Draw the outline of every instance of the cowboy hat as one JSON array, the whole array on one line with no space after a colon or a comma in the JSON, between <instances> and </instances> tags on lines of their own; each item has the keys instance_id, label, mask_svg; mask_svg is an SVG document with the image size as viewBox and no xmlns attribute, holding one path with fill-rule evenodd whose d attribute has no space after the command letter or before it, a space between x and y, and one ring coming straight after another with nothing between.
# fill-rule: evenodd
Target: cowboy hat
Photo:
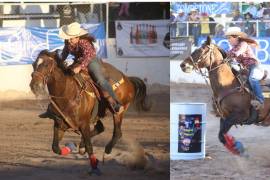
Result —
<instances>
[{"instance_id":1,"label":"cowboy hat","mask_svg":"<svg viewBox=\"0 0 270 180\"><path fill-rule=\"evenodd\" d=\"M180 9L176 12L178 13L182 13L185 12L181 9Z\"/></svg>"},{"instance_id":2,"label":"cowboy hat","mask_svg":"<svg viewBox=\"0 0 270 180\"><path fill-rule=\"evenodd\" d=\"M64 25L60 27L59 33L59 37L63 39L68 39L81 36L89 33L85 30L86 29L81 28L79 23L75 22L73 23L72 23L68 25Z\"/></svg>"},{"instance_id":3,"label":"cowboy hat","mask_svg":"<svg viewBox=\"0 0 270 180\"><path fill-rule=\"evenodd\" d=\"M226 36L233 36L233 35L245 38L247 37L247 34L243 32L240 31L242 30L238 27L229 27L226 32L225 35Z\"/></svg>"}]
</instances>

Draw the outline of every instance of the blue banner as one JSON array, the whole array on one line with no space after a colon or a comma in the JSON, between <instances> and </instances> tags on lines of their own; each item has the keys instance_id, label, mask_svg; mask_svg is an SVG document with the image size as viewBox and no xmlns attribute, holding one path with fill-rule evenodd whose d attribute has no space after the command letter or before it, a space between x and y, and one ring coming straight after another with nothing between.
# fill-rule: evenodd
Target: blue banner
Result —
<instances>
[{"instance_id":1,"label":"blue banner","mask_svg":"<svg viewBox=\"0 0 270 180\"><path fill-rule=\"evenodd\" d=\"M257 58L262 64L265 64L269 65L270 63L270 38L260 37L262 38L254 38L259 44L259 48L255 49L254 47L254 52ZM225 50L226 52L231 48L227 39L223 38L214 38L213 37L212 42L216 44L221 48ZM206 38L202 37L200 37L199 40L199 46L201 46L201 44L205 42Z\"/></svg>"},{"instance_id":2,"label":"blue banner","mask_svg":"<svg viewBox=\"0 0 270 180\"><path fill-rule=\"evenodd\" d=\"M231 13L233 10L232 2L209 2L205 3L197 2L172 2L171 5L172 10L173 10L176 14L178 10L181 9L187 14L189 13L191 9L195 8L199 10L199 12L205 12L211 15L212 14L231 14Z\"/></svg>"},{"instance_id":3,"label":"blue banner","mask_svg":"<svg viewBox=\"0 0 270 180\"><path fill-rule=\"evenodd\" d=\"M11 65L26 64L30 64L34 61L41 50L47 49L51 51L58 49L63 49L64 41L58 37L58 33L59 29L34 27L21 27L17 28L14 27L10 28L0 28L0 65ZM97 52L97 56L101 58L106 58L107 56L105 31L104 24L83 24L82 26L87 29L89 33L95 37L97 41L95 45ZM68 59L72 58L71 55Z\"/></svg>"}]
</instances>

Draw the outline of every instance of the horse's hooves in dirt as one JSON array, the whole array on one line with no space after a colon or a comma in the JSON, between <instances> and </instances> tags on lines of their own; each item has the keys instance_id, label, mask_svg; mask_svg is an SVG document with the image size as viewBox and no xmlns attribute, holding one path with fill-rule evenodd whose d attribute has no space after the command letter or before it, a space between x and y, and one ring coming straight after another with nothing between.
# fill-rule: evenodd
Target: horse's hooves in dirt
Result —
<instances>
[{"instance_id":1,"label":"horse's hooves in dirt","mask_svg":"<svg viewBox=\"0 0 270 180\"><path fill-rule=\"evenodd\" d=\"M92 169L89 171L89 175L94 175L101 176L102 174L99 168L94 168L96 169Z\"/></svg>"},{"instance_id":2,"label":"horse's hooves in dirt","mask_svg":"<svg viewBox=\"0 0 270 180\"><path fill-rule=\"evenodd\" d=\"M109 144L110 145L106 145L105 150L106 155L107 154L110 154L112 150L112 146Z\"/></svg>"}]
</instances>

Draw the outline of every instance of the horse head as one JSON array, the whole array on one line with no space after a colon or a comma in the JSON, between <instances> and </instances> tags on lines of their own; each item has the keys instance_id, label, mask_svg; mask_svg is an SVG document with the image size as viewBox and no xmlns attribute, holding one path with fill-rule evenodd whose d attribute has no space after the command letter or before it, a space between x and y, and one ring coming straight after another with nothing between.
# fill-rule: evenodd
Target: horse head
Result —
<instances>
[{"instance_id":1,"label":"horse head","mask_svg":"<svg viewBox=\"0 0 270 180\"><path fill-rule=\"evenodd\" d=\"M181 70L187 73L193 72L191 71L195 70L193 69L198 70L202 68L206 68L211 71L212 65L215 65L217 60L219 59L223 59L226 55L225 56L226 53L221 49L214 44L211 43L211 39L210 36L208 36L206 41L203 43L201 47L197 49L188 57L180 64ZM218 53L218 54L216 53L217 51ZM219 58L216 57L219 56Z\"/></svg>"},{"instance_id":2,"label":"horse head","mask_svg":"<svg viewBox=\"0 0 270 180\"><path fill-rule=\"evenodd\" d=\"M51 77L54 70L57 65L57 53L55 52L49 52L48 50L45 50L41 51L36 59L33 63L32 65L33 67L32 79L30 83L30 87L33 93L37 96L44 95L46 92L45 88L47 83Z\"/></svg>"}]
</instances>

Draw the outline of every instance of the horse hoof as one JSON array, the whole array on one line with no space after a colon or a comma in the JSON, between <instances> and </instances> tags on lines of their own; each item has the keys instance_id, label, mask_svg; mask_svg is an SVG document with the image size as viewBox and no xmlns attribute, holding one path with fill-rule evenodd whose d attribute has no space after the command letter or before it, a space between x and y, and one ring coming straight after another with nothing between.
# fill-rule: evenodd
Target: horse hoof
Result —
<instances>
[{"instance_id":1,"label":"horse hoof","mask_svg":"<svg viewBox=\"0 0 270 180\"><path fill-rule=\"evenodd\" d=\"M105 148L105 152L106 154L110 154L112 150L113 149L109 146L106 146Z\"/></svg>"},{"instance_id":2,"label":"horse hoof","mask_svg":"<svg viewBox=\"0 0 270 180\"><path fill-rule=\"evenodd\" d=\"M89 171L89 175L94 175L101 176L102 174L99 168L94 168L96 169L92 169Z\"/></svg>"},{"instance_id":3,"label":"horse hoof","mask_svg":"<svg viewBox=\"0 0 270 180\"><path fill-rule=\"evenodd\" d=\"M86 153L85 148L79 148L79 153L80 155L84 155Z\"/></svg>"}]
</instances>

